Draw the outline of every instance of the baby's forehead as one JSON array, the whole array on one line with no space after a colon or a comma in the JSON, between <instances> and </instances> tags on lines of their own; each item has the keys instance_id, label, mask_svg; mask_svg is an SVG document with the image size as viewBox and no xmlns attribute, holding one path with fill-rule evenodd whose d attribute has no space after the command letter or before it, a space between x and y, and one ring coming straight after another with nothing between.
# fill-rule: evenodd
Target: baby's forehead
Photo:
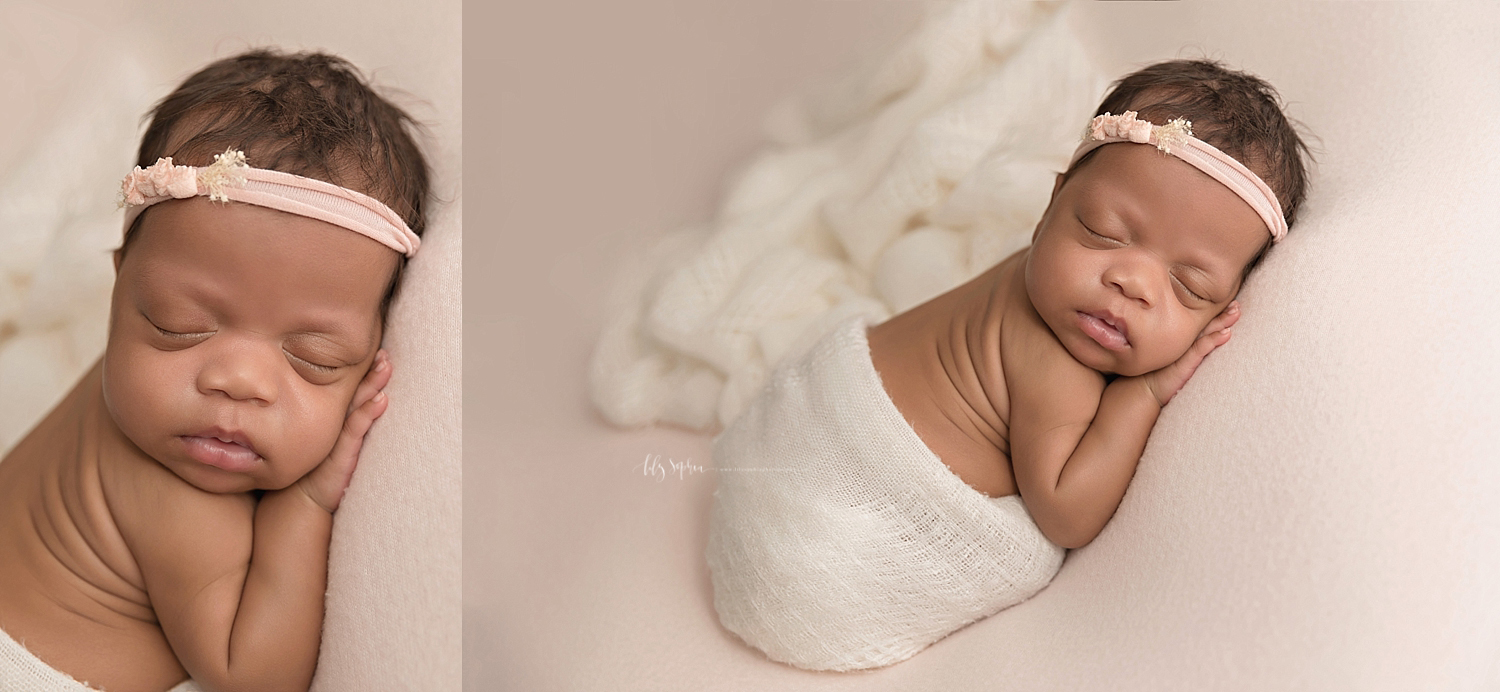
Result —
<instances>
[{"instance_id":1,"label":"baby's forehead","mask_svg":"<svg viewBox=\"0 0 1500 692\"><path fill-rule=\"evenodd\" d=\"M376 311L399 262L399 254L370 238L318 220L247 204L218 202L199 197L162 203L147 210L136 230L139 234L121 260L123 270L136 268L154 283L183 288L190 284L200 286L201 292L218 292L238 299L264 302L280 299L303 305L351 306Z\"/></svg>"},{"instance_id":2,"label":"baby's forehead","mask_svg":"<svg viewBox=\"0 0 1500 692\"><path fill-rule=\"evenodd\" d=\"M1065 184L1068 199L1083 213L1100 223L1109 223L1146 241L1176 246L1194 255L1221 260L1239 270L1256 256L1270 239L1269 231L1254 209L1232 190L1195 167L1172 156L1164 155L1152 147L1125 142L1100 147L1095 158L1076 169Z\"/></svg>"}]
</instances>

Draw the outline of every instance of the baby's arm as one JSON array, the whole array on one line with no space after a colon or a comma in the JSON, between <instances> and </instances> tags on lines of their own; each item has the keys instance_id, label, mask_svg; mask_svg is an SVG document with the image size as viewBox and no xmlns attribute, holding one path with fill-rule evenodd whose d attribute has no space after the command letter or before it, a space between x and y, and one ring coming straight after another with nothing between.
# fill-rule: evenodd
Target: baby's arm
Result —
<instances>
[{"instance_id":1,"label":"baby's arm","mask_svg":"<svg viewBox=\"0 0 1500 692\"><path fill-rule=\"evenodd\" d=\"M1230 328L1239 317L1238 307L1234 305L1214 319L1180 359L1163 369L1135 377L1119 377L1105 387L1098 373L1083 374L1076 368L1058 368L1064 374L1059 382L1043 382L1044 378L1018 379L1013 391L1014 404L1011 425L1012 464L1018 489L1037 525L1050 540L1065 548L1078 548L1092 541L1113 515L1129 483L1161 409L1185 383L1207 355L1230 339ZM1053 372L1053 368L1040 368L1039 372Z\"/></svg>"},{"instance_id":2,"label":"baby's arm","mask_svg":"<svg viewBox=\"0 0 1500 692\"><path fill-rule=\"evenodd\" d=\"M187 673L208 692L308 690L314 673L320 641L332 517L353 472L364 437L374 420L384 413L388 400L382 391L392 372L383 352L358 388L342 432L329 457L312 472L288 488L266 492L257 505L247 506L238 495L213 495L179 482L175 493L187 498L163 498L166 525L140 547L137 558L162 629ZM244 514L253 512L253 532Z\"/></svg>"}]
</instances>

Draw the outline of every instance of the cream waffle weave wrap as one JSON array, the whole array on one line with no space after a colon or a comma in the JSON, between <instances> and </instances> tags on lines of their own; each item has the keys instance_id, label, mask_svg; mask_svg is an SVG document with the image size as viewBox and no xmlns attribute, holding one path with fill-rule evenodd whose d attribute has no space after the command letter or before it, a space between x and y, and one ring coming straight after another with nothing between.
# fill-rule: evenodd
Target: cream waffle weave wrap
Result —
<instances>
[{"instance_id":1,"label":"cream waffle weave wrap","mask_svg":"<svg viewBox=\"0 0 1500 692\"><path fill-rule=\"evenodd\" d=\"M715 607L724 626L773 660L814 670L855 670L900 662L961 627L1025 600L1046 586L1060 567L1065 550L1045 539L1017 495L993 499L969 487L926 447L889 398L871 362L866 334L869 316L858 315L842 321L801 357L780 365L746 412L714 440L713 453L719 484L714 496L707 556L712 575Z\"/></svg>"}]
</instances>

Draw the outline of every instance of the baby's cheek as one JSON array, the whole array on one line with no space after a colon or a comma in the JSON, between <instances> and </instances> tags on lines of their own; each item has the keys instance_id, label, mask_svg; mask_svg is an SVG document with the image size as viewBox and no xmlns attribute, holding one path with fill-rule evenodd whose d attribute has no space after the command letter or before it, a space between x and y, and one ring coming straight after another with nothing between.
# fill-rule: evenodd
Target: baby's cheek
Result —
<instances>
[{"instance_id":1,"label":"baby's cheek","mask_svg":"<svg viewBox=\"0 0 1500 692\"><path fill-rule=\"evenodd\" d=\"M1165 367L1175 362L1188 352L1196 341L1198 336L1207 325L1206 321L1194 319L1180 319L1167 333L1161 352L1157 357L1153 370Z\"/></svg>"},{"instance_id":2,"label":"baby's cheek","mask_svg":"<svg viewBox=\"0 0 1500 692\"><path fill-rule=\"evenodd\" d=\"M188 403L191 396L183 377L172 369L163 354L136 345L115 343L106 349L102 387L107 407L116 424L131 441L149 454L160 453L159 446L165 439L173 436L172 425L181 423L173 413Z\"/></svg>"},{"instance_id":3,"label":"baby's cheek","mask_svg":"<svg viewBox=\"0 0 1500 692\"><path fill-rule=\"evenodd\" d=\"M281 454L276 475L278 483L289 485L315 468L327 458L338 440L345 421L346 406L338 396L327 396L328 392L317 392L318 395L301 397L300 405L285 407L282 412L282 427L285 432L280 441Z\"/></svg>"}]
</instances>

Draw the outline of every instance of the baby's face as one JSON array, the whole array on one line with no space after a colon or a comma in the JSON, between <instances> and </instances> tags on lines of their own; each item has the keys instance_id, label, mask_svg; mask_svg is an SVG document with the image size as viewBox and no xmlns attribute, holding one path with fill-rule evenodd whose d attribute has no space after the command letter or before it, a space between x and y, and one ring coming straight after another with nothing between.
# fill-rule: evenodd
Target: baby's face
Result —
<instances>
[{"instance_id":1,"label":"baby's face","mask_svg":"<svg viewBox=\"0 0 1500 692\"><path fill-rule=\"evenodd\" d=\"M1180 358L1208 324L1237 294L1243 269L1270 236L1259 216L1237 195L1191 165L1148 146L1120 142L1103 146L1058 188L1038 230L1026 264L1026 288L1034 307L1069 352L1080 362L1098 371L1130 376L1157 370Z\"/></svg>"},{"instance_id":2,"label":"baby's face","mask_svg":"<svg viewBox=\"0 0 1500 692\"><path fill-rule=\"evenodd\" d=\"M197 197L160 203L146 212L130 247L118 264L104 368L104 396L113 419L134 444L186 481L206 491L223 493L287 487L320 463L335 443L356 389L375 357L382 337L379 304L399 256L374 240L325 222L247 204L214 202Z\"/></svg>"}]
</instances>

